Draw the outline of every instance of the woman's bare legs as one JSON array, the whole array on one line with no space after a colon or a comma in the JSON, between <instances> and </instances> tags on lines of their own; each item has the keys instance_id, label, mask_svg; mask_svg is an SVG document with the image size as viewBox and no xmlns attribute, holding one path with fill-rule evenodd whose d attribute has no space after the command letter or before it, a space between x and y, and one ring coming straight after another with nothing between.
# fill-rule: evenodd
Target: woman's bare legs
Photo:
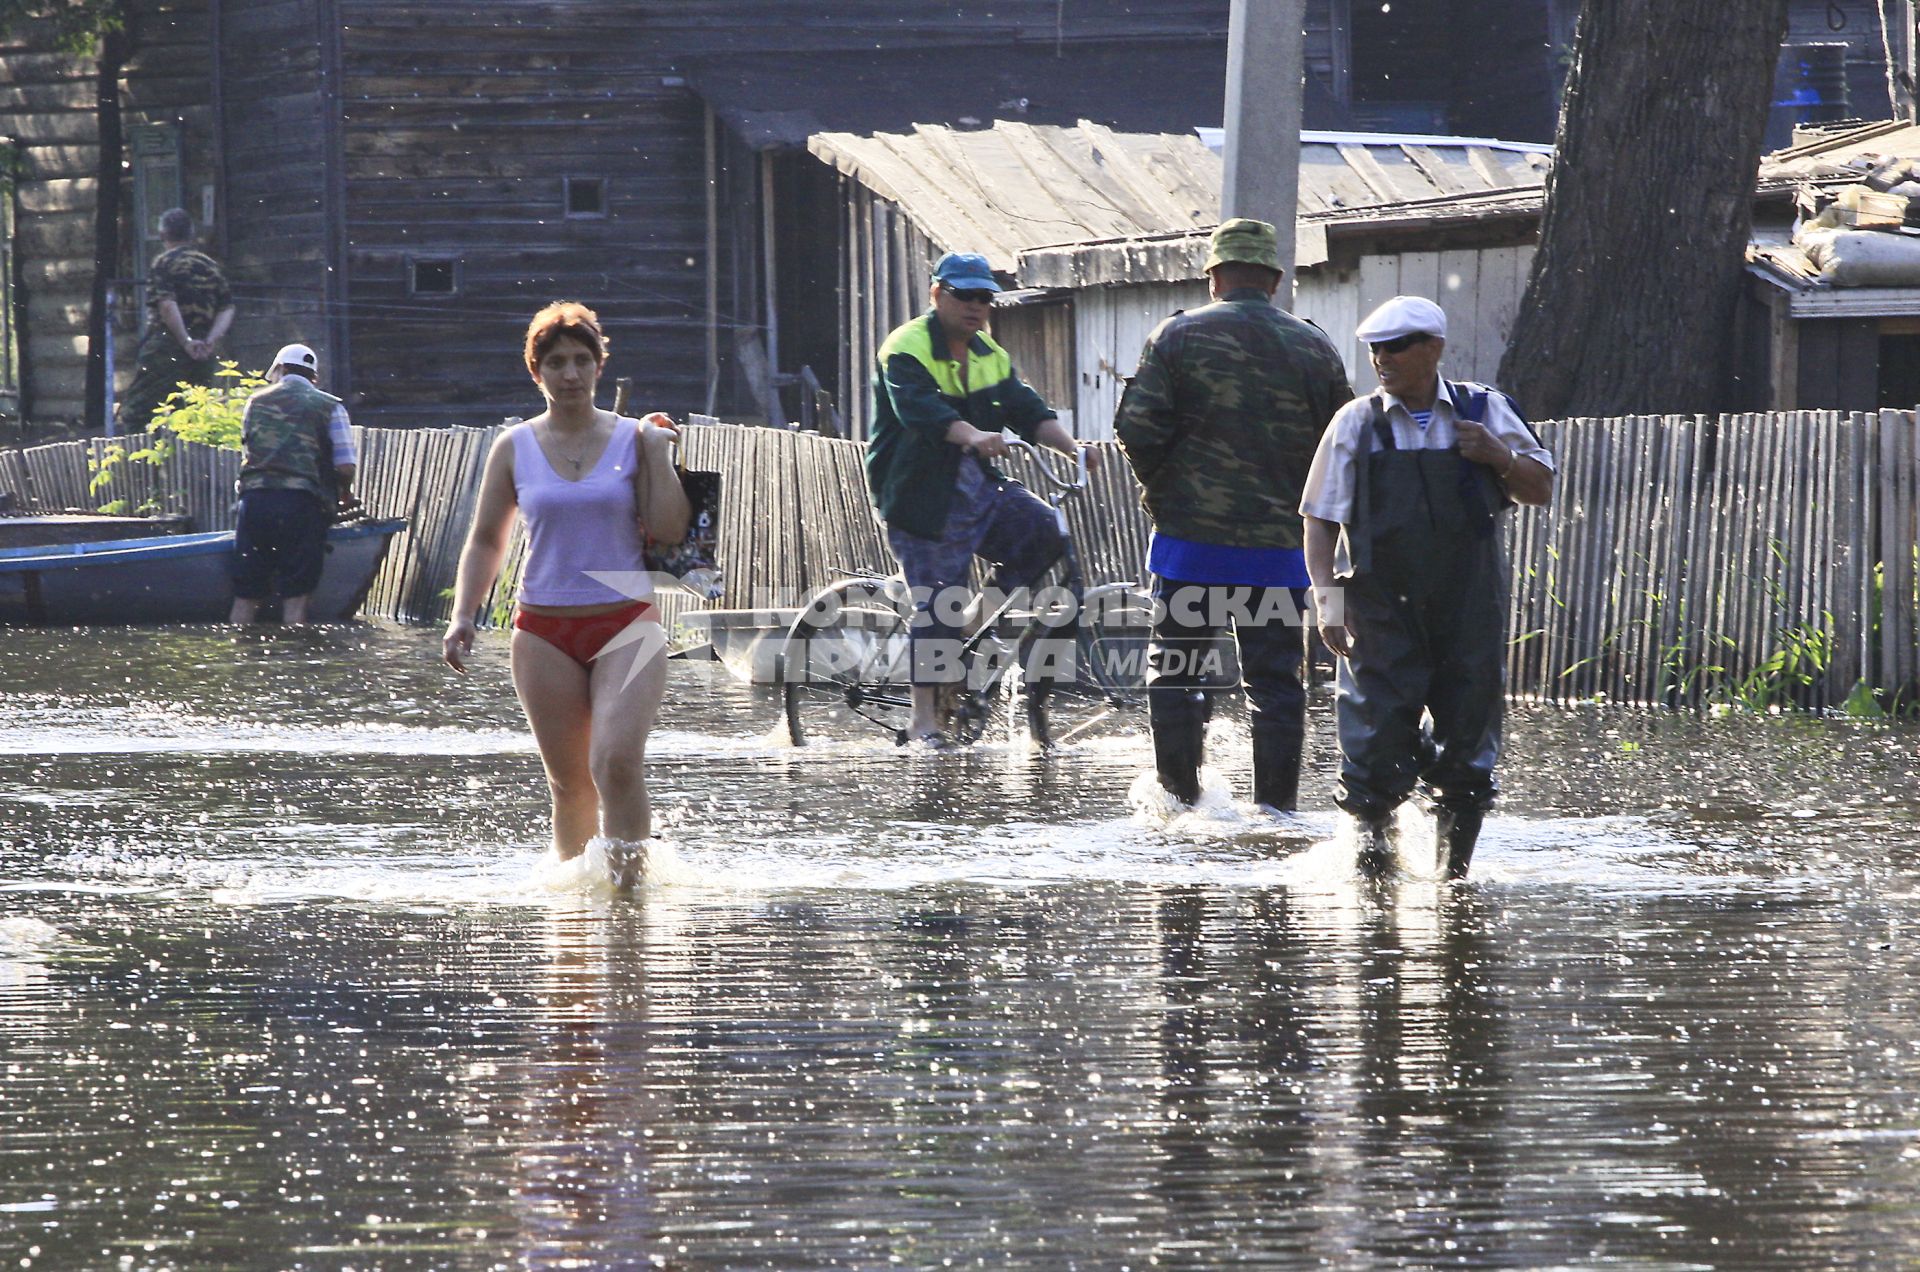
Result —
<instances>
[{"instance_id":1,"label":"woman's bare legs","mask_svg":"<svg viewBox=\"0 0 1920 1272\"><path fill-rule=\"evenodd\" d=\"M515 689L540 751L551 793L554 851L562 860L578 856L599 827L600 801L596 793L590 763L593 712L589 673L558 648L524 630L514 629L511 640L511 668Z\"/></svg>"},{"instance_id":2,"label":"woman's bare legs","mask_svg":"<svg viewBox=\"0 0 1920 1272\"><path fill-rule=\"evenodd\" d=\"M642 619L633 625L643 630L642 638L620 648L606 650L594 661L591 679L592 717L589 767L600 802L602 832L610 839L641 844L651 833L650 804L644 773L646 741L658 718L666 680L666 649L657 624Z\"/></svg>"}]
</instances>

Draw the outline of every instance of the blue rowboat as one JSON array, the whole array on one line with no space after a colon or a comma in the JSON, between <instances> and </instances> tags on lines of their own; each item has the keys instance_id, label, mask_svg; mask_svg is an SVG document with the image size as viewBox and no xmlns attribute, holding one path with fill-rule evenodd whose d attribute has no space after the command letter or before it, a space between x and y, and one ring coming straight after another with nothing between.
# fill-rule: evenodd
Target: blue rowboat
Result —
<instances>
[{"instance_id":1,"label":"blue rowboat","mask_svg":"<svg viewBox=\"0 0 1920 1272\"><path fill-rule=\"evenodd\" d=\"M226 531L0 550L0 624L42 626L214 623L226 621L232 601L230 570L235 534ZM341 524L329 530L326 563L310 604L311 621L342 622L357 613L385 556L391 537L407 525L403 518Z\"/></svg>"}]
</instances>

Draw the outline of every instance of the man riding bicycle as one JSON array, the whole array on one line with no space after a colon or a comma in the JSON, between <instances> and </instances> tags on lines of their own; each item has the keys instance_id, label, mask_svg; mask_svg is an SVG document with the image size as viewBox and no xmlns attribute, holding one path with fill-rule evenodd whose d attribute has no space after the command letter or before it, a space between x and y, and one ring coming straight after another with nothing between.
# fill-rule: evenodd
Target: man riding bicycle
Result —
<instances>
[{"instance_id":1,"label":"man riding bicycle","mask_svg":"<svg viewBox=\"0 0 1920 1272\"><path fill-rule=\"evenodd\" d=\"M1008 591L1033 585L1059 558L1064 547L1052 508L988 462L1008 452L1007 432L1073 456L1079 446L1041 396L1019 378L1006 351L987 335L994 295L1001 290L984 255L948 252L935 265L930 293L931 310L892 331L878 351L873 381L874 413L866 464L870 492L914 600L915 614L910 628L912 707L906 734L909 742L939 750L951 746L939 719L939 687L959 682L965 674L959 655L972 558L977 555L997 565L992 585ZM1088 467L1097 466L1098 453L1088 452Z\"/></svg>"}]
</instances>

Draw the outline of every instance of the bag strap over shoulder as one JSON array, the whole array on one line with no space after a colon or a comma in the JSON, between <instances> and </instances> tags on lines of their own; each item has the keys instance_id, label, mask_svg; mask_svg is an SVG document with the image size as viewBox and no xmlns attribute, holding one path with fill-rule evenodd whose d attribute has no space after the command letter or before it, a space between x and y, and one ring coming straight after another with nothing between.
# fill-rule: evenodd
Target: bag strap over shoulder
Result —
<instances>
[{"instance_id":1,"label":"bag strap over shoulder","mask_svg":"<svg viewBox=\"0 0 1920 1272\"><path fill-rule=\"evenodd\" d=\"M1488 394L1462 383L1448 381L1444 383L1458 418L1484 425L1486 421Z\"/></svg>"},{"instance_id":2,"label":"bag strap over shoulder","mask_svg":"<svg viewBox=\"0 0 1920 1272\"><path fill-rule=\"evenodd\" d=\"M1494 388L1485 388L1461 383L1447 382L1458 416L1485 426L1490 399L1496 395L1503 401L1507 409L1522 426L1535 443L1539 444L1539 436L1511 396Z\"/></svg>"}]
</instances>

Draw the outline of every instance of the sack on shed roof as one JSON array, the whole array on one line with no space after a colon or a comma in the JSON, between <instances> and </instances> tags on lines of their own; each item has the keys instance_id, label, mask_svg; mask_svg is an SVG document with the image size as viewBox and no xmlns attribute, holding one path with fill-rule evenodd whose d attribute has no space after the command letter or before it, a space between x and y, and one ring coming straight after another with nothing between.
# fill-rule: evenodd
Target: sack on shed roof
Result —
<instances>
[{"instance_id":1,"label":"sack on shed roof","mask_svg":"<svg viewBox=\"0 0 1920 1272\"><path fill-rule=\"evenodd\" d=\"M1820 229L1803 231L1796 239L1823 282L1836 287L1920 287L1920 238L1874 230Z\"/></svg>"}]
</instances>

